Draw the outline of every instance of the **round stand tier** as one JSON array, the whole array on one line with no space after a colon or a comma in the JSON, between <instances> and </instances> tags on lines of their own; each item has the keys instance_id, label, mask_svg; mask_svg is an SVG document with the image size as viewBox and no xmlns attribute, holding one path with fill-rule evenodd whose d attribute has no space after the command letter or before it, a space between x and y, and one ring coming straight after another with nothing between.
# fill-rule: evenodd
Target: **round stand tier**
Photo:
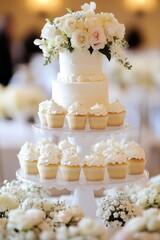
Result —
<instances>
[{"instance_id":1,"label":"round stand tier","mask_svg":"<svg viewBox=\"0 0 160 240\"><path fill-rule=\"evenodd\" d=\"M84 212L86 217L96 218L96 215L97 205L95 201L94 194L94 190L99 190L108 188L119 187L123 187L126 185L138 183L143 182L141 183L146 182L149 178L149 174L145 169L144 174L138 175L129 175L124 179L117 179L119 180L109 179L106 175L105 180L101 181L97 182L99 181L94 182L86 181L83 175L81 176L79 181L69 182L67 182L63 180L58 177L56 179L46 180L40 179L39 175L30 175L24 174L22 170L20 169L16 171L16 176L19 180L27 182L34 182L40 186L44 186L49 188L53 188L53 187L59 190L61 190L66 189L70 191L74 191L73 199L72 204L75 204L80 206L80 207Z\"/></svg>"},{"instance_id":2,"label":"round stand tier","mask_svg":"<svg viewBox=\"0 0 160 240\"><path fill-rule=\"evenodd\" d=\"M96 130L90 129L88 124L84 130L70 130L66 124L63 128L50 128L46 126L43 126L39 124L35 124L37 125L33 125L33 129L36 139L44 138L49 139L50 139L56 144L61 140L65 138L67 138L70 143L77 146L78 157L82 159L84 158L84 156L89 154L90 152L91 146L101 141L106 140L107 137L113 136L121 133L120 138L122 138L122 133L123 135L129 130L130 126L127 124L125 124L121 126L113 127L107 127L106 129L102 130Z\"/></svg>"}]
</instances>

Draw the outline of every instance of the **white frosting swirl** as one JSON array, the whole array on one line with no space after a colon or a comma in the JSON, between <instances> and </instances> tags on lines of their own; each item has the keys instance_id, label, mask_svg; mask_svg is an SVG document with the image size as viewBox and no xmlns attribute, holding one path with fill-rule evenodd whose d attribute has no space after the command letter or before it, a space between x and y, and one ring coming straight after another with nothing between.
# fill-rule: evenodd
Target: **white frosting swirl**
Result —
<instances>
[{"instance_id":1,"label":"white frosting swirl","mask_svg":"<svg viewBox=\"0 0 160 240\"><path fill-rule=\"evenodd\" d=\"M124 145L124 150L123 148L124 153L126 156L128 160L135 158L136 159L145 159L145 153L141 146L137 143L133 141L132 141L130 142L129 142Z\"/></svg>"},{"instance_id":2,"label":"white frosting swirl","mask_svg":"<svg viewBox=\"0 0 160 240\"><path fill-rule=\"evenodd\" d=\"M40 150L40 154L43 154L43 152L47 151L52 153L56 155L59 155L60 153L60 152L57 145L53 143L48 142L44 143L46 144L40 145L39 152Z\"/></svg>"},{"instance_id":3,"label":"white frosting swirl","mask_svg":"<svg viewBox=\"0 0 160 240\"><path fill-rule=\"evenodd\" d=\"M18 157L20 160L27 161L38 161L39 153L38 149L36 147L33 143L29 142L26 142L21 148L20 153L19 151Z\"/></svg>"},{"instance_id":4,"label":"white frosting swirl","mask_svg":"<svg viewBox=\"0 0 160 240\"><path fill-rule=\"evenodd\" d=\"M68 114L71 115L86 115L87 114L87 110L83 104L78 102L74 102L68 109Z\"/></svg>"},{"instance_id":5,"label":"white frosting swirl","mask_svg":"<svg viewBox=\"0 0 160 240\"><path fill-rule=\"evenodd\" d=\"M107 145L105 141L100 141L102 142L99 142L94 145L92 145L91 150L91 151L95 153L98 152L103 153L104 149L105 151L107 147Z\"/></svg>"},{"instance_id":6,"label":"white frosting swirl","mask_svg":"<svg viewBox=\"0 0 160 240\"><path fill-rule=\"evenodd\" d=\"M101 154L90 153L92 154L88 155L85 156L83 164L89 166L105 166L104 156Z\"/></svg>"},{"instance_id":7,"label":"white frosting swirl","mask_svg":"<svg viewBox=\"0 0 160 240\"><path fill-rule=\"evenodd\" d=\"M61 160L60 159L61 165L74 166L80 166L80 161L76 153L70 148L63 150Z\"/></svg>"},{"instance_id":8,"label":"white frosting swirl","mask_svg":"<svg viewBox=\"0 0 160 240\"><path fill-rule=\"evenodd\" d=\"M102 104L100 104L96 103L95 105L90 108L89 113L96 116L106 116L108 112L107 111L106 107Z\"/></svg>"},{"instance_id":9,"label":"white frosting swirl","mask_svg":"<svg viewBox=\"0 0 160 240\"><path fill-rule=\"evenodd\" d=\"M41 151L41 154L38 160L38 164L42 165L57 164L59 163L59 159L57 155L56 156L55 152L53 152L46 150L47 151L43 151L43 154Z\"/></svg>"},{"instance_id":10,"label":"white frosting swirl","mask_svg":"<svg viewBox=\"0 0 160 240\"><path fill-rule=\"evenodd\" d=\"M53 101L55 100L50 100L49 102L48 100L47 113L50 114L64 114L65 113L65 109L60 105L55 102Z\"/></svg>"},{"instance_id":11,"label":"white frosting swirl","mask_svg":"<svg viewBox=\"0 0 160 240\"><path fill-rule=\"evenodd\" d=\"M118 148L110 147L112 148L108 148L104 153L105 157L105 160L106 164L110 164L108 163L114 164L118 163L119 164L126 163L127 160L125 154Z\"/></svg>"},{"instance_id":12,"label":"white frosting swirl","mask_svg":"<svg viewBox=\"0 0 160 240\"><path fill-rule=\"evenodd\" d=\"M39 103L39 112L42 113L46 113L48 104L49 101L47 100L45 101L41 101L43 102Z\"/></svg>"},{"instance_id":13,"label":"white frosting swirl","mask_svg":"<svg viewBox=\"0 0 160 240\"><path fill-rule=\"evenodd\" d=\"M76 82L92 82L105 81L106 79L105 75L101 73L97 74L76 74L66 75L59 73L58 72L57 80L59 81L71 83Z\"/></svg>"},{"instance_id":14,"label":"white frosting swirl","mask_svg":"<svg viewBox=\"0 0 160 240\"><path fill-rule=\"evenodd\" d=\"M71 148L75 148L75 154L77 150L77 147L76 146L71 144L67 139L63 139L65 140L60 141L58 145L58 147L62 152L64 150L73 147Z\"/></svg>"},{"instance_id":15,"label":"white frosting swirl","mask_svg":"<svg viewBox=\"0 0 160 240\"><path fill-rule=\"evenodd\" d=\"M121 103L117 100L114 102L109 104L107 109L109 113L116 113L125 112L126 110L126 109L125 105Z\"/></svg>"}]
</instances>

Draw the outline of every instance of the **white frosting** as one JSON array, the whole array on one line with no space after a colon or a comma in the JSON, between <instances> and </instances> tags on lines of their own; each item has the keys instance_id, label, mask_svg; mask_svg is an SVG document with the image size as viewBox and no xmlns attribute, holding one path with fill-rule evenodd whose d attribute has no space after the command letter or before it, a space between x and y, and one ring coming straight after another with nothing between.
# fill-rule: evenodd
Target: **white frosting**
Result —
<instances>
[{"instance_id":1,"label":"white frosting","mask_svg":"<svg viewBox=\"0 0 160 240\"><path fill-rule=\"evenodd\" d=\"M105 160L106 164L110 164L108 163L114 164L118 163L119 164L126 163L127 160L126 157L122 151L118 148L111 147L107 149L106 149L104 153L103 153L105 156Z\"/></svg>"},{"instance_id":2,"label":"white frosting","mask_svg":"<svg viewBox=\"0 0 160 240\"><path fill-rule=\"evenodd\" d=\"M145 153L141 146L137 143L133 141L132 141L130 142L129 142L124 145L124 150L123 148L124 153L126 156L128 160L135 158L138 159L145 159Z\"/></svg>"},{"instance_id":3,"label":"white frosting","mask_svg":"<svg viewBox=\"0 0 160 240\"><path fill-rule=\"evenodd\" d=\"M94 145L92 145L91 150L91 151L96 153L97 152L103 153L104 149L105 151L107 147L107 145L105 141L100 141L102 142L99 142Z\"/></svg>"},{"instance_id":4,"label":"white frosting","mask_svg":"<svg viewBox=\"0 0 160 240\"><path fill-rule=\"evenodd\" d=\"M44 113L46 113L48 104L48 100L44 101L43 100L40 104L39 102L39 112Z\"/></svg>"},{"instance_id":5,"label":"white frosting","mask_svg":"<svg viewBox=\"0 0 160 240\"><path fill-rule=\"evenodd\" d=\"M67 139L63 139L65 140L60 141L58 145L58 148L62 151L69 148L75 148L75 153L77 151L77 147L74 145L70 144L70 143Z\"/></svg>"},{"instance_id":6,"label":"white frosting","mask_svg":"<svg viewBox=\"0 0 160 240\"><path fill-rule=\"evenodd\" d=\"M108 112L107 111L106 107L102 104L100 104L96 103L95 105L90 108L89 113L96 116L106 116Z\"/></svg>"},{"instance_id":7,"label":"white frosting","mask_svg":"<svg viewBox=\"0 0 160 240\"><path fill-rule=\"evenodd\" d=\"M110 112L113 113L118 113L126 111L126 109L125 105L119 102L120 101L116 101L114 102L109 104L107 109L110 114Z\"/></svg>"},{"instance_id":8,"label":"white frosting","mask_svg":"<svg viewBox=\"0 0 160 240\"><path fill-rule=\"evenodd\" d=\"M41 151L41 154L38 160L38 164L42 165L57 164L59 163L59 159L57 155L56 156L55 152L53 152L46 150L47 151L43 151L43 154Z\"/></svg>"},{"instance_id":9,"label":"white frosting","mask_svg":"<svg viewBox=\"0 0 160 240\"><path fill-rule=\"evenodd\" d=\"M26 142L21 148L20 153L19 151L18 157L20 160L27 161L38 161L39 153L38 149L36 147L33 143L29 142Z\"/></svg>"},{"instance_id":10,"label":"white frosting","mask_svg":"<svg viewBox=\"0 0 160 240\"><path fill-rule=\"evenodd\" d=\"M48 143L41 144L39 148L40 154L43 154L43 152L47 152L47 151L56 154L54 155L59 155L60 153L60 152L57 145L53 143L48 142Z\"/></svg>"},{"instance_id":11,"label":"white frosting","mask_svg":"<svg viewBox=\"0 0 160 240\"><path fill-rule=\"evenodd\" d=\"M62 156L60 161L61 163L61 165L74 166L80 166L80 161L77 155L74 151L74 149L70 148L66 149L62 151Z\"/></svg>"},{"instance_id":12,"label":"white frosting","mask_svg":"<svg viewBox=\"0 0 160 240\"><path fill-rule=\"evenodd\" d=\"M105 81L106 79L105 75L101 73L100 75L100 73L98 74L72 74L68 76L62 75L59 73L58 72L57 81L68 82L68 83L79 82L90 82Z\"/></svg>"},{"instance_id":13,"label":"white frosting","mask_svg":"<svg viewBox=\"0 0 160 240\"><path fill-rule=\"evenodd\" d=\"M104 156L101 154L95 154L93 153L89 155L86 155L84 159L84 163L82 164L89 166L105 166Z\"/></svg>"},{"instance_id":14,"label":"white frosting","mask_svg":"<svg viewBox=\"0 0 160 240\"><path fill-rule=\"evenodd\" d=\"M103 55L98 51L94 51L91 55L90 52L87 50L79 50L73 49L75 50L71 53L70 51L66 51L59 54L60 72L61 80L62 82L63 77L63 75L65 79L67 75L70 79L70 76L75 75L91 75L91 76L95 75L100 75L102 74L103 60Z\"/></svg>"},{"instance_id":15,"label":"white frosting","mask_svg":"<svg viewBox=\"0 0 160 240\"><path fill-rule=\"evenodd\" d=\"M79 102L75 102L70 106L69 106L68 110L67 110L69 115L87 115L87 110L83 104Z\"/></svg>"},{"instance_id":16,"label":"white frosting","mask_svg":"<svg viewBox=\"0 0 160 240\"><path fill-rule=\"evenodd\" d=\"M49 102L48 100L47 113L50 114L64 114L65 113L65 109L60 105L55 102L56 101L51 100Z\"/></svg>"},{"instance_id":17,"label":"white frosting","mask_svg":"<svg viewBox=\"0 0 160 240\"><path fill-rule=\"evenodd\" d=\"M54 101L63 106L63 107L67 109L70 105L77 101L80 102L85 105L87 109L96 104L97 102L103 104L107 107L108 103L108 85L107 81L92 82L70 83L60 82L56 81L52 81L52 97Z\"/></svg>"}]
</instances>

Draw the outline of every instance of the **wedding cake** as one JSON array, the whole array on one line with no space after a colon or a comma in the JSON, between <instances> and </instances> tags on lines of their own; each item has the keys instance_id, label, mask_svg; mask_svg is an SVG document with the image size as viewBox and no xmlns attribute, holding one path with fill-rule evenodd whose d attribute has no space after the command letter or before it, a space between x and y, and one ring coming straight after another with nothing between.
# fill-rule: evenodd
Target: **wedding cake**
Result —
<instances>
[{"instance_id":1,"label":"wedding cake","mask_svg":"<svg viewBox=\"0 0 160 240\"><path fill-rule=\"evenodd\" d=\"M57 79L52 82L52 97L55 102L67 108L75 102L79 102L83 104L88 108L95 105L96 103L101 104L107 107L108 105L108 82L104 73L103 72L103 56L105 55L109 60L114 57L127 68L130 69L131 67L125 55L123 50L126 45L126 41L124 39L125 30L124 25L119 23L112 13L101 13L97 14L95 13L96 5L93 1L89 4L85 4L81 7L81 11L74 12L69 9L67 14L61 17L58 17L53 20L47 20L47 22L43 28L41 34L41 39L36 39L34 43L42 49L46 64L50 63L53 58L59 56L60 71L58 74Z\"/></svg>"}]
</instances>

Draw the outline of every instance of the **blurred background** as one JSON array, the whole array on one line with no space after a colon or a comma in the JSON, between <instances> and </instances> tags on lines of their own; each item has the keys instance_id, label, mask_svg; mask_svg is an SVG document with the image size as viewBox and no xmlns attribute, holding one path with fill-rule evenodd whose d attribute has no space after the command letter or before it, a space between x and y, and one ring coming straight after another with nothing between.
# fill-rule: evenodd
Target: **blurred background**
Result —
<instances>
[{"instance_id":1,"label":"blurred background","mask_svg":"<svg viewBox=\"0 0 160 240\"><path fill-rule=\"evenodd\" d=\"M37 111L38 103L44 99L51 98L51 81L56 79L57 74L59 70L58 59L53 61L49 66L43 66L43 55L33 43L34 39L39 37L46 18L52 18L66 14L67 7L77 11L87 0L11 0L0 0L0 181L6 179L10 180L15 178L15 172L18 166L17 154L22 144L28 140L32 141L34 136L31 127L32 123L37 121ZM160 21L160 0L95 0L97 7L96 12L113 12L120 23L124 23L126 28L126 38L130 44L127 53L133 68L129 71L118 65L113 61L109 63L104 58L104 71L109 81L109 87L110 101L119 99L127 105L127 115L126 120L132 127L129 132L127 137L140 143L146 152L147 168L150 172L150 176L160 173L160 33L159 29Z\"/></svg>"}]
</instances>

